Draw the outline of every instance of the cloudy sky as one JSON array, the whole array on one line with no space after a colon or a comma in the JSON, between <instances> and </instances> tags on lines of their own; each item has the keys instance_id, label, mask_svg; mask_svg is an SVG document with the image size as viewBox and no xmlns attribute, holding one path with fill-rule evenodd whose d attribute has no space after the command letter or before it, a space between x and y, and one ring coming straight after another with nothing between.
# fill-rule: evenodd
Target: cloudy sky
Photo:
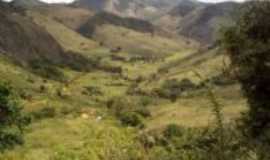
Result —
<instances>
[{"instance_id":1,"label":"cloudy sky","mask_svg":"<svg viewBox=\"0 0 270 160\"><path fill-rule=\"evenodd\" d=\"M39 0L41 1L51 3L58 3L62 2L69 3L75 1L73 0ZM240 2L245 0L200 0L198 1L210 2L217 3L217 2L232 1L236 1ZM11 0L3 0L6 1L13 1Z\"/></svg>"}]
</instances>

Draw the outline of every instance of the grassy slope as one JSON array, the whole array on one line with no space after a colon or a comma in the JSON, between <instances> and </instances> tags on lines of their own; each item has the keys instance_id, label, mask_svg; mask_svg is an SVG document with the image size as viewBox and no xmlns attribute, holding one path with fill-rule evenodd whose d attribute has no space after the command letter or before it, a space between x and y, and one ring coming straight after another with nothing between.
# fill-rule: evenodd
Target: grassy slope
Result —
<instances>
[{"instance_id":1,"label":"grassy slope","mask_svg":"<svg viewBox=\"0 0 270 160\"><path fill-rule=\"evenodd\" d=\"M48 6L44 6L35 8L35 11L37 11L55 20L62 23L66 26L74 30L76 30L89 19L89 17L93 16L94 14L95 13L87 9L77 8L59 4L60 5Z\"/></svg>"},{"instance_id":2,"label":"grassy slope","mask_svg":"<svg viewBox=\"0 0 270 160\"><path fill-rule=\"evenodd\" d=\"M148 55L152 56L163 57L167 55L169 55L173 52L186 49L188 47L185 43L185 40L176 39L172 40L164 37L158 36L151 36L151 34L138 32L128 29L111 25L103 25L99 27L98 27L95 33L94 38L102 42L111 48L115 48L119 46L125 51L131 54L140 55Z\"/></svg>"},{"instance_id":3,"label":"grassy slope","mask_svg":"<svg viewBox=\"0 0 270 160\"><path fill-rule=\"evenodd\" d=\"M147 131L149 130L162 128L169 124L174 123L191 127L204 127L213 124L214 121L212 111L213 107L209 98L207 95L207 91L195 91L185 97L180 98L177 102L173 103L169 101L162 101L152 106L151 107L153 117L147 122ZM224 70L224 64L228 59L222 54L217 54L219 51L215 49L203 53L191 51L186 51L181 54L177 54L166 58L165 62L158 67L163 68L167 68L168 73L159 74L158 79L150 82L142 83L140 87L147 92L148 91L161 85L165 80L172 79L177 79L179 80L187 78L197 84L206 79L212 77L219 75ZM221 87L214 87L213 89L214 93L218 98L219 103L223 106L223 111L225 122L228 123L240 116L240 112L246 111L246 102L241 93L239 85L237 84ZM200 78L195 74L200 74Z\"/></svg>"},{"instance_id":4,"label":"grassy slope","mask_svg":"<svg viewBox=\"0 0 270 160\"><path fill-rule=\"evenodd\" d=\"M28 12L28 15L32 17L35 22L39 25L44 27L50 34L54 36L54 37L61 45L64 49L82 53L87 54L92 51L98 47L98 45L95 41L82 37L82 36L71 29L70 29L64 25L48 17L37 12Z\"/></svg>"}]
</instances>

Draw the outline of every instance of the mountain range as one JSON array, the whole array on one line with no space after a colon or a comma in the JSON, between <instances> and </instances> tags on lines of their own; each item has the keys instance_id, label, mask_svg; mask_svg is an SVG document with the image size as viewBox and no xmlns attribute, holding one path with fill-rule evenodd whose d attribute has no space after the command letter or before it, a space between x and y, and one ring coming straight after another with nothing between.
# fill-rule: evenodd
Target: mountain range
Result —
<instances>
[{"instance_id":1,"label":"mountain range","mask_svg":"<svg viewBox=\"0 0 270 160\"><path fill-rule=\"evenodd\" d=\"M111 25L129 29L137 32L153 34L154 32L163 33L162 36L170 37L184 37L196 41L202 45L210 45L214 43L218 37L218 31L221 26L231 24L230 13L241 5L238 3L233 2L215 3L217 4L204 3L194 0L172 0L168 1L154 0L77 0L70 4L46 4L37 0L15 0L9 5L11 6L28 10L33 10L46 15L52 18L86 37L91 37L97 28L101 29L105 25Z\"/></svg>"}]
</instances>

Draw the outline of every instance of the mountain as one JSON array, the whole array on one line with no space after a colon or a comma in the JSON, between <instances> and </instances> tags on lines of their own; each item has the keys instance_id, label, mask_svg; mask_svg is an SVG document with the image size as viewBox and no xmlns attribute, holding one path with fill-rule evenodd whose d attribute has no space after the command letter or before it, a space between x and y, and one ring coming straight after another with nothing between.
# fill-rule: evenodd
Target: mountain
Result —
<instances>
[{"instance_id":1,"label":"mountain","mask_svg":"<svg viewBox=\"0 0 270 160\"><path fill-rule=\"evenodd\" d=\"M218 35L218 31L220 27L226 25L230 25L232 22L231 18L231 14L239 5L239 3L229 2L225 2L223 3L211 4L197 9L192 12L184 17L180 22L177 27L177 32L182 35L192 38L202 43L202 44L206 44L213 43Z\"/></svg>"},{"instance_id":2,"label":"mountain","mask_svg":"<svg viewBox=\"0 0 270 160\"><path fill-rule=\"evenodd\" d=\"M12 7L8 4L2 4L1 2L0 9L0 18L1 16L0 23L1 23L0 28L0 46L1 50L3 50L12 57L18 61L21 62L32 60L39 58L49 58L54 57L53 60L57 60L63 53L62 49L56 42L52 36L48 34L45 30L34 23L28 18L24 16L23 10L12 6Z\"/></svg>"},{"instance_id":3,"label":"mountain","mask_svg":"<svg viewBox=\"0 0 270 160\"><path fill-rule=\"evenodd\" d=\"M164 13L183 0L172 0L168 1L158 0L77 0L71 5L78 7L94 10L97 12L104 11L109 12L123 16L128 17L134 17L146 19L150 19L155 17Z\"/></svg>"},{"instance_id":4,"label":"mountain","mask_svg":"<svg viewBox=\"0 0 270 160\"><path fill-rule=\"evenodd\" d=\"M32 7L46 5L46 4L38 0L14 0L11 2L14 6L23 7Z\"/></svg>"},{"instance_id":5,"label":"mountain","mask_svg":"<svg viewBox=\"0 0 270 160\"><path fill-rule=\"evenodd\" d=\"M67 67L76 70L87 70L91 68L91 64L89 60L83 56L77 53L68 51L64 51L63 49L51 34L49 34L45 28L40 26L33 21L32 18L27 16L27 12L23 8L16 7L11 4L1 3L0 4L0 36L0 54L4 56L8 57L17 64L22 66L37 74L38 74L47 78L54 78L60 81L60 79L53 77L48 77L52 72L56 70L54 67Z\"/></svg>"},{"instance_id":6,"label":"mountain","mask_svg":"<svg viewBox=\"0 0 270 160\"><path fill-rule=\"evenodd\" d=\"M152 24L147 21L135 18L121 17L117 15L111 13L105 12L100 12L88 20L78 31L80 33L84 36L93 39L101 44L101 45L111 49L112 53L117 52L124 52L129 54L133 56L153 57L163 57L176 51L181 50L187 47L184 39L180 39L169 37L169 34L168 34Z\"/></svg>"},{"instance_id":7,"label":"mountain","mask_svg":"<svg viewBox=\"0 0 270 160\"><path fill-rule=\"evenodd\" d=\"M81 8L85 8L90 9L96 11L100 11L104 9L105 9L108 4L108 0L78 0L76 1L71 5L74 6Z\"/></svg>"},{"instance_id":8,"label":"mountain","mask_svg":"<svg viewBox=\"0 0 270 160\"><path fill-rule=\"evenodd\" d=\"M160 17L152 23L157 25L175 33L176 34L184 36L188 38L194 39L202 44L212 44L218 36L218 31L221 26L225 25L229 25L232 23L231 14L236 8L240 6L240 3L230 2L226 2L213 4L207 3L202 3L197 1L189 0L182 0L178 5L164 15Z\"/></svg>"},{"instance_id":9,"label":"mountain","mask_svg":"<svg viewBox=\"0 0 270 160\"><path fill-rule=\"evenodd\" d=\"M162 27L167 30L173 32L177 33L177 29L179 26L182 19L186 16L191 13L195 10L206 5L205 3L201 3L197 1L193 0L181 0L180 2L164 14L159 17L158 17L152 22L155 24Z\"/></svg>"},{"instance_id":10,"label":"mountain","mask_svg":"<svg viewBox=\"0 0 270 160\"><path fill-rule=\"evenodd\" d=\"M53 4L55 5L50 5L35 7L33 10L51 18L57 21L74 30L76 30L80 28L81 26L82 25L86 23L88 19L94 15L94 12L88 9L81 8L69 6L70 5L60 4Z\"/></svg>"},{"instance_id":11,"label":"mountain","mask_svg":"<svg viewBox=\"0 0 270 160\"><path fill-rule=\"evenodd\" d=\"M150 22L134 18L124 18L111 13L105 12L100 12L88 20L79 30L79 32L87 37L91 37L93 33L94 33L96 28L102 25L106 24L110 24L116 26L122 27L134 30L140 32L151 33L155 32L155 28Z\"/></svg>"},{"instance_id":12,"label":"mountain","mask_svg":"<svg viewBox=\"0 0 270 160\"><path fill-rule=\"evenodd\" d=\"M178 5L171 10L168 14L172 16L179 16L183 17L187 15L196 9L205 5L207 4L203 3L193 0L182 0L182 1L178 3Z\"/></svg>"}]
</instances>

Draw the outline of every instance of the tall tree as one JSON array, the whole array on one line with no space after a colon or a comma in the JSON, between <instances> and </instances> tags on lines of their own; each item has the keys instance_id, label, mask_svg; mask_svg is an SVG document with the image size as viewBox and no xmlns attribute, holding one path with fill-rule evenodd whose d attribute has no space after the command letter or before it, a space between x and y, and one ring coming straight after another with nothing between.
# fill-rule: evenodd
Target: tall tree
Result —
<instances>
[{"instance_id":1,"label":"tall tree","mask_svg":"<svg viewBox=\"0 0 270 160\"><path fill-rule=\"evenodd\" d=\"M247 116L246 123L252 136L257 137L264 137L270 129L270 1L253 1L245 4L243 6L240 10L239 16L236 18L235 25L225 30L222 42L224 47L231 58L231 63L234 69L237 78L241 84L245 95L247 98L250 109Z\"/></svg>"}]
</instances>

